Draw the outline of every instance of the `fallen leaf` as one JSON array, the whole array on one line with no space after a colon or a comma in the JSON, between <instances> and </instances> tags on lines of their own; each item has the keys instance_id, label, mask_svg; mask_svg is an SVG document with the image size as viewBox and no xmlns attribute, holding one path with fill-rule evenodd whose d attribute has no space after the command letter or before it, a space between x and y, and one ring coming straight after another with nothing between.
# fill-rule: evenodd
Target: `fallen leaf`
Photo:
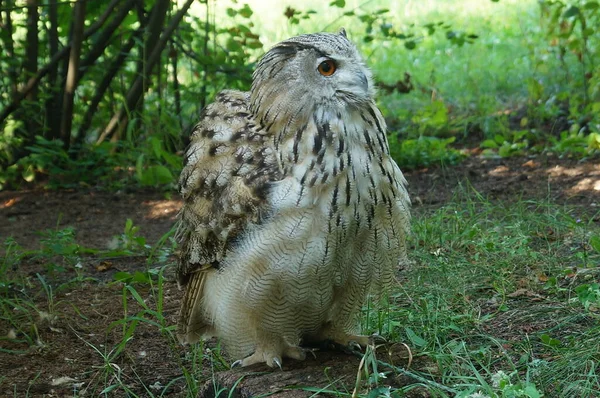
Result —
<instances>
[{"instance_id":1,"label":"fallen leaf","mask_svg":"<svg viewBox=\"0 0 600 398\"><path fill-rule=\"evenodd\" d=\"M54 379L52 379L51 384L52 386L56 386L73 382L77 381L76 379L66 376L65 376Z\"/></svg>"},{"instance_id":2,"label":"fallen leaf","mask_svg":"<svg viewBox=\"0 0 600 398\"><path fill-rule=\"evenodd\" d=\"M96 265L96 270L100 272L103 272L108 270L112 268L113 264L112 262L108 261L103 261Z\"/></svg>"},{"instance_id":3,"label":"fallen leaf","mask_svg":"<svg viewBox=\"0 0 600 398\"><path fill-rule=\"evenodd\" d=\"M510 298L526 297L533 298L539 300L544 298L544 297L538 294L527 289L521 288L520 288L511 293L506 296Z\"/></svg>"},{"instance_id":4,"label":"fallen leaf","mask_svg":"<svg viewBox=\"0 0 600 398\"><path fill-rule=\"evenodd\" d=\"M12 206L16 203L16 199L14 197L3 203L3 208L7 208Z\"/></svg>"},{"instance_id":5,"label":"fallen leaf","mask_svg":"<svg viewBox=\"0 0 600 398\"><path fill-rule=\"evenodd\" d=\"M522 164L522 168L523 167L535 168L539 166L539 164L532 160L530 160Z\"/></svg>"}]
</instances>

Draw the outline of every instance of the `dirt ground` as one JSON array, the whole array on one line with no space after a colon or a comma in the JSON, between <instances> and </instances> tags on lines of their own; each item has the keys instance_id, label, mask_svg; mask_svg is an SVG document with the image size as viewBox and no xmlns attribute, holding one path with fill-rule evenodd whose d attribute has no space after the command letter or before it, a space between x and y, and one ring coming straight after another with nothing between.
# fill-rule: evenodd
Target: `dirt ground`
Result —
<instances>
[{"instance_id":1,"label":"dirt ground","mask_svg":"<svg viewBox=\"0 0 600 398\"><path fill-rule=\"evenodd\" d=\"M31 298L43 313L31 321L32 335L37 335L37 345L32 347L19 336L13 336L13 326L0 322L0 357L0 396L97 396L102 389L116 383L119 375L122 383L141 396L160 395L164 389L166 396L186 396L181 364L190 362L186 349L169 343L157 327L140 322L123 355L112 361L110 352L122 338L123 326L107 327L123 317L123 284L110 282L115 272L122 271L131 273L157 267L162 264L147 264L146 258L133 256L110 259L83 255L77 268L70 267L56 276L49 271L45 259L28 256L10 272L26 277L29 287L16 291L10 286L0 286L0 294L10 297ZM0 193L0 242L10 237L27 250L40 249L40 231L61 229L70 226L75 229L76 243L87 248L106 249L113 244L113 237L123 233L126 219L131 218L148 244L154 244L171 229L180 204L177 195L150 191L114 192L65 190L57 191L32 190ZM486 159L474 157L458 166L417 170L406 172L414 213L421 214L436 209L451 199L459 187L472 188L490 200L512 201L534 199L578 207L592 215L600 210L600 165L593 162L581 163L569 159L543 158ZM288 361L283 370L259 377L267 369L259 367L248 370L219 371L212 376L210 363L204 363L209 382L199 381L201 396L216 396L214 382L229 388L244 377L237 387L237 396L253 396L260 392L273 392L276 397L305 397L311 394L300 390L277 392L291 383L318 386L352 391L359 359L338 352L320 352L317 358L300 363ZM175 324L180 293L167 268L163 312L167 324ZM150 308L156 308L149 285L143 284L135 287ZM38 273L55 289L51 303L40 286ZM394 360L401 364L406 361L406 352L396 352ZM77 282L59 288L60 284L77 278ZM141 309L130 303L130 315ZM15 308L14 319L23 315ZM399 377L394 383L407 383Z\"/></svg>"}]
</instances>

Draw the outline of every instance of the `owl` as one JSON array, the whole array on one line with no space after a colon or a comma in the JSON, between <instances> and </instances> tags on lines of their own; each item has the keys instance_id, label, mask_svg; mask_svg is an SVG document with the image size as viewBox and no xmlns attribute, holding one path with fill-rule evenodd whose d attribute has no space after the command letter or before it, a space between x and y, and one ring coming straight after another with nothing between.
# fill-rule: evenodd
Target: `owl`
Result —
<instances>
[{"instance_id":1,"label":"owl","mask_svg":"<svg viewBox=\"0 0 600 398\"><path fill-rule=\"evenodd\" d=\"M404 176L390 155L384 118L374 102L374 85L371 73L343 29L338 33L304 34L281 42L269 50L256 65L250 92L226 90L218 94L214 102L205 108L192 134L179 182L184 204L178 215L176 235L178 264L176 272L179 285L184 288L177 333L181 343L193 343L208 336L218 336L237 365L246 366L258 363L281 367L284 358L304 359L306 354L303 345L329 341L345 346L367 345L368 336L358 335L360 309L369 296L381 297L394 282L396 273L407 261L405 242L410 224L409 201Z\"/></svg>"}]
</instances>

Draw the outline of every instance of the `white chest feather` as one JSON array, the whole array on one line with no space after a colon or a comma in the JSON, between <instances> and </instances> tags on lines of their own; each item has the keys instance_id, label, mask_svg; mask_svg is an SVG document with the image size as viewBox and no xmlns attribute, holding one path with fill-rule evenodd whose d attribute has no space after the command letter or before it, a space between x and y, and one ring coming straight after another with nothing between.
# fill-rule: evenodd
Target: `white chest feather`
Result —
<instances>
[{"instance_id":1,"label":"white chest feather","mask_svg":"<svg viewBox=\"0 0 600 398\"><path fill-rule=\"evenodd\" d=\"M223 284L219 289L226 290L228 285L233 285L229 298L242 302L249 312L254 308L261 309L261 323L269 324L269 319L277 319L277 324L269 325L283 333L316 330L337 311L355 311L369 292L377 292L392 282L399 264L406 260L404 243L408 225L408 201L401 172L389 156L385 136L378 142L376 126L356 122L351 132L341 123L334 122L319 126L317 120L304 128L299 139L297 135L280 143L281 164L287 177L273 184L268 197L271 209L261 223L250 227L227 255L222 267L221 279ZM287 314L290 318L288 324L280 319ZM296 316L300 311L305 315Z\"/></svg>"}]
</instances>

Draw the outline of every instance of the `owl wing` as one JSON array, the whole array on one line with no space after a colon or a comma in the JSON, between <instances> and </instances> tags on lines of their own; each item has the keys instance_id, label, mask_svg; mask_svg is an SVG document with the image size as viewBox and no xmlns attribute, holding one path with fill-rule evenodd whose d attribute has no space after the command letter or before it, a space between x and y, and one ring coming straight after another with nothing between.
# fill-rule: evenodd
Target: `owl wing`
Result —
<instances>
[{"instance_id":1,"label":"owl wing","mask_svg":"<svg viewBox=\"0 0 600 398\"><path fill-rule=\"evenodd\" d=\"M255 124L248 110L249 94L237 91L223 91L217 95L215 102L206 107L192 134L190 144L186 152L184 165L179 182L183 205L178 216L178 224L175 236L178 246L178 261L176 273L180 286L187 286L182 305L179 324L179 334L183 340L196 340L183 337L201 329L201 314L196 314L197 302L202 296L203 283L206 272L219 267L220 262L231 243L250 224L258 221L266 205L266 195L268 184L282 177L271 143L273 139Z\"/></svg>"}]
</instances>

